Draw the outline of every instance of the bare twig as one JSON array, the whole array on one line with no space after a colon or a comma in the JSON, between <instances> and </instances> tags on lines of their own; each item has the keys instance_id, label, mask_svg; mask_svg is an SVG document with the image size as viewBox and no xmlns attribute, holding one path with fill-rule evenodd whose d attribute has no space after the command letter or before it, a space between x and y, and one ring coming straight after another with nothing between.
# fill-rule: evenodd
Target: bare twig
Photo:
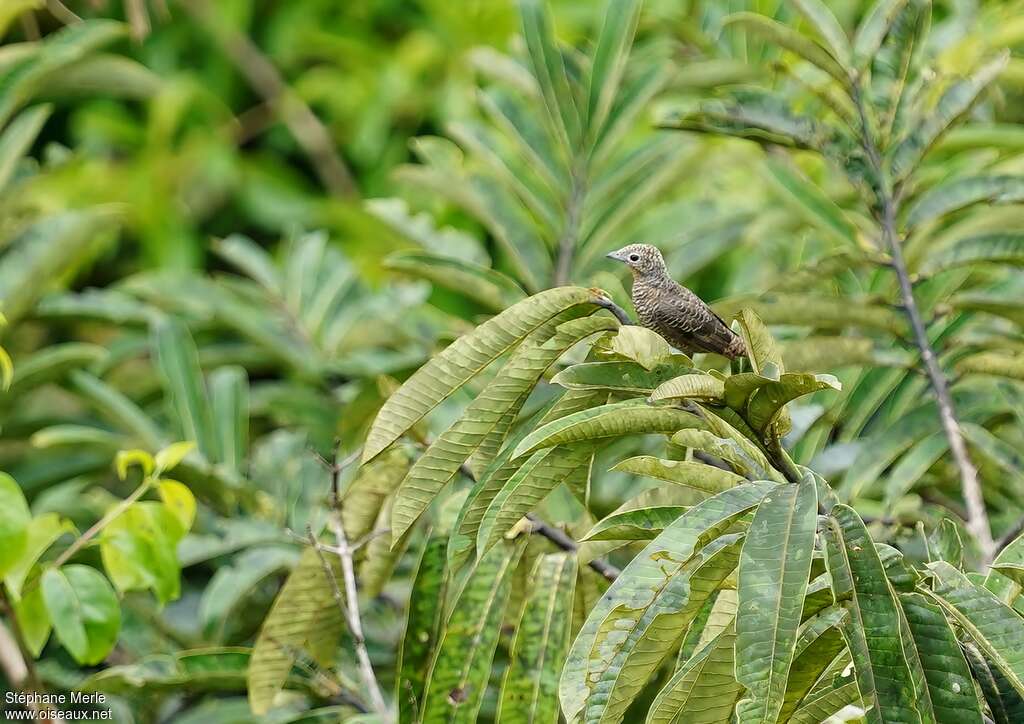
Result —
<instances>
[{"instance_id":1,"label":"bare twig","mask_svg":"<svg viewBox=\"0 0 1024 724\"><path fill-rule=\"evenodd\" d=\"M355 575L353 555L355 550L349 543L342 524L339 488L340 473L360 456L360 449L340 462L334 457L326 462L331 478L331 511L328 521L328 527L335 537L336 545L329 550L337 555L340 561L344 586L344 595L340 590L331 567L327 565L322 552L324 548L310 531L310 539L325 565L325 570L333 586L335 598L341 608L354 642L360 672L374 711L387 719L391 716L375 674L366 644L358 602L358 592Z\"/></svg>"},{"instance_id":2,"label":"bare twig","mask_svg":"<svg viewBox=\"0 0 1024 724\"><path fill-rule=\"evenodd\" d=\"M45 693L34 664L33 659L23 638L17 617L4 592L0 589L0 609L7 618L9 626L0 621L0 669L12 689L31 695ZM35 714L35 720L45 722L60 722L64 721L59 711L50 706L31 699L24 705Z\"/></svg>"},{"instance_id":3,"label":"bare twig","mask_svg":"<svg viewBox=\"0 0 1024 724\"><path fill-rule=\"evenodd\" d=\"M131 33L136 42L140 42L147 37L151 29L149 17L144 0L124 0L125 13L131 29Z\"/></svg>"},{"instance_id":4,"label":"bare twig","mask_svg":"<svg viewBox=\"0 0 1024 724\"><path fill-rule=\"evenodd\" d=\"M940 366L930 341L913 292L913 286L902 251L902 244L896 229L897 201L892 189L886 183L879 150L870 132L865 105L858 86L854 83L853 96L860 116L862 144L877 178L878 189L876 193L881 209L880 223L883 240L891 255L893 268L899 283L902 307L910 322L915 341L925 366L926 373L935 396L941 424L960 474L961 490L967 509L967 529L975 538L985 564L990 563L995 553L995 548L977 470L970 458L959 423L946 376Z\"/></svg>"},{"instance_id":5,"label":"bare twig","mask_svg":"<svg viewBox=\"0 0 1024 724\"><path fill-rule=\"evenodd\" d=\"M177 0L191 17L207 29L249 84L265 101L273 106L313 166L323 185L331 194L344 197L356 197L358 192L350 172L337 152L328 130L310 108L287 84L274 64L247 36L221 24L211 17L205 3L200 0Z\"/></svg>"},{"instance_id":6,"label":"bare twig","mask_svg":"<svg viewBox=\"0 0 1024 724\"><path fill-rule=\"evenodd\" d=\"M549 540L564 551L577 553L579 549L579 544L563 531L546 522L533 513L529 513L526 517L531 521L534 532ZM620 569L603 560L595 559L588 562L588 566L608 580L613 582L621 573Z\"/></svg>"},{"instance_id":7,"label":"bare twig","mask_svg":"<svg viewBox=\"0 0 1024 724\"><path fill-rule=\"evenodd\" d=\"M533 513L528 513L526 517L532 522L532 532L547 538L564 551L577 552L579 548L578 544L564 532L548 523ZM614 580L620 573L619 569L600 559L595 559L586 563L590 568L609 580ZM476 478L472 471L467 464L463 464L459 469L467 478L475 482Z\"/></svg>"}]
</instances>

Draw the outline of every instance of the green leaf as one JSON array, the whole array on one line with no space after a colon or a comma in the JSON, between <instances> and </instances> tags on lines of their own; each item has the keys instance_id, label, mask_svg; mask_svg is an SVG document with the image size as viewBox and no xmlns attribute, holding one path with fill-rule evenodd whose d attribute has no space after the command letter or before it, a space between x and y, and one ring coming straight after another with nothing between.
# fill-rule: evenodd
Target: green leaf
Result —
<instances>
[{"instance_id":1,"label":"green leaf","mask_svg":"<svg viewBox=\"0 0 1024 724\"><path fill-rule=\"evenodd\" d=\"M712 495L720 493L746 481L743 477L719 468L696 462L661 459L650 456L637 456L619 462L611 470L644 476L686 487Z\"/></svg>"},{"instance_id":2,"label":"green leaf","mask_svg":"<svg viewBox=\"0 0 1024 724\"><path fill-rule=\"evenodd\" d=\"M76 688L84 692L102 692L109 695L159 697L182 692L194 697L206 692L212 692L229 695L245 687L245 674L250 658L249 649L240 647L210 647L177 652L172 655L156 654L145 656L132 663L108 667L84 679ZM195 717L205 715L208 721L223 722L237 719L221 719L207 706L189 707L188 712L178 716L178 721L198 721ZM219 700L237 702L242 705L241 722L252 715L244 699L225 699ZM295 675L296 685L302 686L301 680Z\"/></svg>"},{"instance_id":3,"label":"green leaf","mask_svg":"<svg viewBox=\"0 0 1024 724\"><path fill-rule=\"evenodd\" d=\"M6 34L10 24L22 14L42 7L42 0L8 0L0 9L0 38Z\"/></svg>"},{"instance_id":4,"label":"green leaf","mask_svg":"<svg viewBox=\"0 0 1024 724\"><path fill-rule=\"evenodd\" d=\"M269 613L264 620L254 646L247 674L248 696L253 713L260 715L265 713L273 706L286 681L295 661L301 657L319 658L316 654L328 648L331 652L330 661L333 665L333 653L340 634L342 619L332 586L317 551L311 547L306 547L299 562L279 592ZM340 567L336 556L325 556L336 580L341 580Z\"/></svg>"},{"instance_id":5,"label":"green leaf","mask_svg":"<svg viewBox=\"0 0 1024 724\"><path fill-rule=\"evenodd\" d=\"M479 563L460 594L452 615L445 624L429 668L419 721L425 724L437 722L474 722L482 703L512 583L512 576L523 549L522 541L495 546Z\"/></svg>"},{"instance_id":6,"label":"green leaf","mask_svg":"<svg viewBox=\"0 0 1024 724\"><path fill-rule=\"evenodd\" d=\"M591 693L584 712L584 722L619 720L654 672L680 644L687 627L699 613L708 599L734 570L738 561L741 534L728 534L711 541L701 549L663 586L657 601L638 610L622 604L612 612L599 627L594 646L589 684Z\"/></svg>"},{"instance_id":7,"label":"green leaf","mask_svg":"<svg viewBox=\"0 0 1024 724\"><path fill-rule=\"evenodd\" d=\"M403 251L388 256L383 262L383 267L423 278L475 300L494 312L499 312L522 300L525 294L521 287L511 278L488 267L435 253L415 251Z\"/></svg>"},{"instance_id":8,"label":"green leaf","mask_svg":"<svg viewBox=\"0 0 1024 724\"><path fill-rule=\"evenodd\" d=\"M4 473L0 473L0 576L6 576L17 568L22 562L29 540L29 530L31 514L21 489L12 477Z\"/></svg>"},{"instance_id":9,"label":"green leaf","mask_svg":"<svg viewBox=\"0 0 1024 724\"><path fill-rule=\"evenodd\" d=\"M832 577L832 586L837 600L850 596L850 619L844 630L853 658L859 687L866 706L873 708L881 721L921 722L910 668L904 656L898 605L879 556L863 522L853 509L841 504L832 509L825 531L828 569Z\"/></svg>"},{"instance_id":10,"label":"green leaf","mask_svg":"<svg viewBox=\"0 0 1024 724\"><path fill-rule=\"evenodd\" d=\"M764 432L777 420L788 402L808 394L826 389L841 390L841 384L835 376L827 374L789 373L782 375L778 381L774 381L762 386L754 392L747 406L746 420L757 432Z\"/></svg>"},{"instance_id":11,"label":"green leaf","mask_svg":"<svg viewBox=\"0 0 1024 724\"><path fill-rule=\"evenodd\" d=\"M408 451L400 447L396 447L379 456L369 463L360 467L356 476L342 494L341 514L343 526L349 540L360 540L372 531L387 498L393 494L409 470L411 459Z\"/></svg>"},{"instance_id":12,"label":"green leaf","mask_svg":"<svg viewBox=\"0 0 1024 724\"><path fill-rule=\"evenodd\" d=\"M576 105L577 99L570 87L566 69L561 52L557 46L551 26L551 19L547 3L540 0L521 0L520 7L522 29L531 69L541 91L544 106L551 126L562 141L562 145L567 153L573 148L580 137L580 112Z\"/></svg>"},{"instance_id":13,"label":"green leaf","mask_svg":"<svg viewBox=\"0 0 1024 724\"><path fill-rule=\"evenodd\" d=\"M890 347L878 347L873 340L866 338L827 336L811 336L800 339L790 340L780 343L783 358L788 369L808 370L813 369L836 369L847 366L900 367L910 367L914 358L905 351Z\"/></svg>"},{"instance_id":14,"label":"green leaf","mask_svg":"<svg viewBox=\"0 0 1024 724\"><path fill-rule=\"evenodd\" d=\"M649 405L645 400L634 399L604 405L569 415L542 426L524 438L515 448L512 458L518 458L544 448L572 443L626 435L651 433L670 434L682 428L700 424L693 414L672 408Z\"/></svg>"},{"instance_id":15,"label":"green leaf","mask_svg":"<svg viewBox=\"0 0 1024 724\"><path fill-rule=\"evenodd\" d=\"M921 266L920 271L921 275L932 275L942 271L963 266L978 264L994 264L1024 266L1024 234L1008 232L998 232L962 238L947 248L930 255Z\"/></svg>"},{"instance_id":16,"label":"green leaf","mask_svg":"<svg viewBox=\"0 0 1024 724\"><path fill-rule=\"evenodd\" d=\"M963 209L978 203L1014 203L1024 201L1024 176L1002 175L982 175L954 179L930 189L916 200L907 213L905 224L909 229L940 218L949 213Z\"/></svg>"},{"instance_id":17,"label":"green leaf","mask_svg":"<svg viewBox=\"0 0 1024 724\"><path fill-rule=\"evenodd\" d=\"M787 721L801 705L838 657L849 656L844 650L845 645L841 631L841 627L849 615L847 610L839 606L830 606L810 617L801 625L797 639L794 660L790 670L783 705L778 721Z\"/></svg>"},{"instance_id":18,"label":"green leaf","mask_svg":"<svg viewBox=\"0 0 1024 724\"><path fill-rule=\"evenodd\" d=\"M827 146L829 139L827 133L813 119L794 113L786 102L775 97L757 97L741 102L704 101L682 114L670 112L658 119L659 128L673 129L737 137L770 146L779 146L820 151Z\"/></svg>"},{"instance_id":19,"label":"green leaf","mask_svg":"<svg viewBox=\"0 0 1024 724\"><path fill-rule=\"evenodd\" d=\"M165 435L145 411L129 398L111 385L82 370L74 370L69 376L72 388L90 404L98 412L99 416L138 439L139 443L150 449L160 449L166 442Z\"/></svg>"},{"instance_id":20,"label":"green leaf","mask_svg":"<svg viewBox=\"0 0 1024 724\"><path fill-rule=\"evenodd\" d=\"M1018 693L1024 695L1024 627L1018 614L1000 601L993 593L973 583L963 574L944 561L929 563L929 568L934 576L934 592L925 592L940 605L946 614L961 627L984 654L994 663Z\"/></svg>"},{"instance_id":21,"label":"green leaf","mask_svg":"<svg viewBox=\"0 0 1024 724\"><path fill-rule=\"evenodd\" d=\"M826 721L845 707L851 705L857 705L861 703L857 682L851 679L848 683L842 684L834 688L824 688L811 692L790 720L788 724L819 724Z\"/></svg>"},{"instance_id":22,"label":"green leaf","mask_svg":"<svg viewBox=\"0 0 1024 724\"><path fill-rule=\"evenodd\" d=\"M654 538L673 522L686 512L687 508L682 506L653 506L634 509L610 514L593 526L581 540L586 541L615 541L650 540Z\"/></svg>"},{"instance_id":23,"label":"green leaf","mask_svg":"<svg viewBox=\"0 0 1024 724\"><path fill-rule=\"evenodd\" d=\"M433 536L428 538L419 561L412 584L412 590L404 633L398 653L396 688L400 724L409 724L415 720L423 695L423 690L431 654L437 642L441 625L445 587L445 571L447 539L443 536Z\"/></svg>"},{"instance_id":24,"label":"green leaf","mask_svg":"<svg viewBox=\"0 0 1024 724\"><path fill-rule=\"evenodd\" d=\"M601 129L619 93L620 83L627 65L630 49L639 19L642 3L638 0L609 0L592 62L589 84L586 124L591 138Z\"/></svg>"},{"instance_id":25,"label":"green leaf","mask_svg":"<svg viewBox=\"0 0 1024 724\"><path fill-rule=\"evenodd\" d=\"M940 608L920 593L902 593L899 598L925 675L931 708L937 721L957 720L969 724L982 724L983 720L980 703L976 694L969 667L956 637Z\"/></svg>"},{"instance_id":26,"label":"green leaf","mask_svg":"<svg viewBox=\"0 0 1024 724\"><path fill-rule=\"evenodd\" d=\"M470 491L454 525L448 553L450 561L464 553L475 544L482 519L494 499L528 460L515 461L511 459L514 448L530 429L530 424L523 424L521 430L515 432L489 468L480 475ZM539 424L598 405L607 399L607 392L570 391L565 393L546 411L541 414Z\"/></svg>"},{"instance_id":27,"label":"green leaf","mask_svg":"<svg viewBox=\"0 0 1024 724\"><path fill-rule=\"evenodd\" d=\"M249 385L246 369L236 366L226 366L216 369L209 377L209 390L214 433L217 439L222 462L238 472L243 471L248 449L249 411Z\"/></svg>"},{"instance_id":28,"label":"green leaf","mask_svg":"<svg viewBox=\"0 0 1024 724\"><path fill-rule=\"evenodd\" d=\"M767 172L767 177L782 193L783 200L787 202L809 222L830 236L841 244L847 244L854 247L858 246L858 233L856 228L846 216L843 210L819 188L796 170L793 164L769 157L762 162Z\"/></svg>"},{"instance_id":29,"label":"green leaf","mask_svg":"<svg viewBox=\"0 0 1024 724\"><path fill-rule=\"evenodd\" d=\"M679 668L658 694L651 706L647 719L648 724L670 724L684 721L688 724L718 724L731 720L733 709L742 690L734 675L736 637L734 625L731 621L727 627Z\"/></svg>"},{"instance_id":30,"label":"green leaf","mask_svg":"<svg viewBox=\"0 0 1024 724\"><path fill-rule=\"evenodd\" d=\"M592 292L584 288L568 287L545 291L519 302L460 338L418 370L385 402L368 433L363 455L364 463L374 458L428 413L496 359L507 352L540 327L572 307L590 302L595 298Z\"/></svg>"},{"instance_id":31,"label":"green leaf","mask_svg":"<svg viewBox=\"0 0 1024 724\"><path fill-rule=\"evenodd\" d=\"M852 64L856 70L861 71L868 67L889 31L895 19L906 4L908 0L876 0L865 15L855 35L852 56Z\"/></svg>"},{"instance_id":32,"label":"green leaf","mask_svg":"<svg viewBox=\"0 0 1024 724\"><path fill-rule=\"evenodd\" d=\"M220 462L219 442L214 426L212 409L200 366L196 346L186 326L176 319L168 318L154 327L152 341L159 369L185 438L196 443L200 452L210 462Z\"/></svg>"},{"instance_id":33,"label":"green leaf","mask_svg":"<svg viewBox=\"0 0 1024 724\"><path fill-rule=\"evenodd\" d=\"M29 150L52 111L52 105L40 105L27 110L18 115L0 134L0 191L4 190L12 177L19 161Z\"/></svg>"},{"instance_id":34,"label":"green leaf","mask_svg":"<svg viewBox=\"0 0 1024 724\"><path fill-rule=\"evenodd\" d=\"M927 550L929 562L934 562L938 560L943 560L959 568L962 564L963 554L963 542L956 524L950 518L943 518L927 539Z\"/></svg>"},{"instance_id":35,"label":"green leaf","mask_svg":"<svg viewBox=\"0 0 1024 724\"><path fill-rule=\"evenodd\" d=\"M763 479L774 479L780 475L770 466L764 455L754 444L740 438L738 432L735 436L723 437L706 430L686 429L678 432L672 437L673 444L702 451L722 459L745 476Z\"/></svg>"},{"instance_id":36,"label":"green leaf","mask_svg":"<svg viewBox=\"0 0 1024 724\"><path fill-rule=\"evenodd\" d=\"M989 709L996 724L1013 724L1024 717L1024 700L997 668L971 643L965 643L963 648L972 672L981 689Z\"/></svg>"},{"instance_id":37,"label":"green leaf","mask_svg":"<svg viewBox=\"0 0 1024 724\"><path fill-rule=\"evenodd\" d=\"M691 576L706 561L694 554L727 531L736 519L757 505L775 484L760 482L743 484L696 505L652 541L626 567L591 611L572 647L562 674L559 695L566 720L575 721L582 716L588 721L606 715L610 718L624 709L685 631L685 625L697 612L704 597L697 601L691 593ZM735 564L734 541L726 541L708 554L707 561L723 578L731 569L723 555ZM642 657L628 657L641 644L648 653ZM718 570L714 565L717 560L730 570ZM600 697L593 697L595 690L603 692Z\"/></svg>"},{"instance_id":38,"label":"green leaf","mask_svg":"<svg viewBox=\"0 0 1024 724\"><path fill-rule=\"evenodd\" d=\"M902 181L911 173L931 147L938 141L947 130L969 111L979 96L1002 72L1008 62L1008 53L1004 52L983 66L972 75L953 84L942 96L935 107L928 110L926 115L911 126L910 134L900 141L892 150L889 163L895 182Z\"/></svg>"},{"instance_id":39,"label":"green leaf","mask_svg":"<svg viewBox=\"0 0 1024 724\"><path fill-rule=\"evenodd\" d=\"M570 644L571 611L578 568L575 556L570 553L540 555L530 575L530 592L518 620L510 655L510 662L502 681L496 721L557 724L559 719L558 688L559 675Z\"/></svg>"},{"instance_id":40,"label":"green leaf","mask_svg":"<svg viewBox=\"0 0 1024 724\"><path fill-rule=\"evenodd\" d=\"M1019 380L1024 380L1024 362L1018 354L993 351L972 354L960 359L956 364L957 373L966 374L970 373L996 376Z\"/></svg>"},{"instance_id":41,"label":"green leaf","mask_svg":"<svg viewBox=\"0 0 1024 724\"><path fill-rule=\"evenodd\" d=\"M214 641L223 640L225 627L233 615L242 614L240 608L257 587L272 577L288 571L295 567L299 556L296 550L276 547L253 547L243 552L230 564L223 565L216 570L204 589L199 604L198 615L205 636Z\"/></svg>"},{"instance_id":42,"label":"green leaf","mask_svg":"<svg viewBox=\"0 0 1024 724\"><path fill-rule=\"evenodd\" d=\"M153 458L154 469L158 475L172 470L196 447L193 442L188 441L173 443L158 451Z\"/></svg>"},{"instance_id":43,"label":"green leaf","mask_svg":"<svg viewBox=\"0 0 1024 724\"><path fill-rule=\"evenodd\" d=\"M550 447L536 452L522 464L492 501L481 519L476 541L478 556L482 555L518 522L525 515L536 507L558 484L568 481L582 470L588 475L595 448L592 444L582 443L569 446Z\"/></svg>"},{"instance_id":44,"label":"green leaf","mask_svg":"<svg viewBox=\"0 0 1024 724\"><path fill-rule=\"evenodd\" d=\"M91 19L87 21L70 25L47 36L39 55L30 55L17 62L0 78L0 127L4 126L16 110L30 100L32 96L44 87L46 82L54 75L77 64L91 52L127 35L127 26L122 23L106 20Z\"/></svg>"},{"instance_id":45,"label":"green leaf","mask_svg":"<svg viewBox=\"0 0 1024 724\"><path fill-rule=\"evenodd\" d=\"M542 326L518 347L491 382L471 402L460 419L441 435L413 465L397 490L391 519L392 540L396 541L411 527L433 499L456 474L461 466L493 435L498 444L503 440L516 414L545 370L568 349L584 338L614 326L617 322L607 317L598 316L571 319L580 310L570 309ZM484 466L490 463L490 459L477 461Z\"/></svg>"},{"instance_id":46,"label":"green leaf","mask_svg":"<svg viewBox=\"0 0 1024 724\"><path fill-rule=\"evenodd\" d=\"M11 242L0 266L0 307L10 323L14 323L28 312L40 297L57 283L65 279L96 254L101 244L111 237L110 231L115 228L119 213L110 206L92 208L84 211L66 211L46 216L28 226Z\"/></svg>"},{"instance_id":47,"label":"green leaf","mask_svg":"<svg viewBox=\"0 0 1024 724\"><path fill-rule=\"evenodd\" d=\"M142 476L145 478L152 476L155 470L155 461L153 457L149 452L139 449L126 449L118 451L114 459L114 466L117 472L119 479L126 480L132 467L137 465L140 469Z\"/></svg>"},{"instance_id":48,"label":"green leaf","mask_svg":"<svg viewBox=\"0 0 1024 724\"><path fill-rule=\"evenodd\" d=\"M38 658L47 642L52 630L52 623L43 596L42 585L33 585L23 595L12 603L25 644L28 650L34 657Z\"/></svg>"},{"instance_id":49,"label":"green leaf","mask_svg":"<svg viewBox=\"0 0 1024 724\"><path fill-rule=\"evenodd\" d=\"M805 326L820 330L847 330L853 328L875 329L904 337L908 329L905 315L893 308L873 302L852 300L848 298L818 294L768 293L756 296L735 297L717 302L712 306L720 316L727 319L743 308L748 308L768 324ZM756 365L753 371L765 374Z\"/></svg>"},{"instance_id":50,"label":"green leaf","mask_svg":"<svg viewBox=\"0 0 1024 724\"><path fill-rule=\"evenodd\" d=\"M40 582L44 602L58 640L77 662L84 665L93 665L102 661L113 648L116 642L121 623L120 607L113 590L105 578L93 568L81 565L69 565L59 569L49 568L44 571Z\"/></svg>"},{"instance_id":51,"label":"green leaf","mask_svg":"<svg viewBox=\"0 0 1024 724\"><path fill-rule=\"evenodd\" d=\"M817 499L815 482L812 476L806 476L800 483L780 486L769 493L758 506L743 546L739 569L738 589L736 678L747 690L745 697L736 707L739 722L775 722L782 708L789 673L793 660L813 551L817 520Z\"/></svg>"},{"instance_id":52,"label":"green leaf","mask_svg":"<svg viewBox=\"0 0 1024 724\"><path fill-rule=\"evenodd\" d=\"M667 399L694 398L709 401L721 401L725 395L725 383L717 378L710 375L697 373L682 375L662 384L651 393L650 401L661 401Z\"/></svg>"},{"instance_id":53,"label":"green leaf","mask_svg":"<svg viewBox=\"0 0 1024 724\"><path fill-rule=\"evenodd\" d=\"M100 551L104 567L117 589L121 591L152 589L161 603L166 603L180 596L180 567L177 559L176 548L186 531L176 513L166 505L147 501L135 503L105 526L100 536Z\"/></svg>"},{"instance_id":54,"label":"green leaf","mask_svg":"<svg viewBox=\"0 0 1024 724\"><path fill-rule=\"evenodd\" d=\"M843 66L849 65L851 61L851 51L848 39L844 30L828 6L820 0L790 0L799 12L810 24L824 41L831 55Z\"/></svg>"},{"instance_id":55,"label":"green leaf","mask_svg":"<svg viewBox=\"0 0 1024 724\"><path fill-rule=\"evenodd\" d=\"M740 334L745 343L750 361L754 372L761 375L775 379L786 370L782 361L782 357L775 340L758 314L751 309L743 308L735 315Z\"/></svg>"},{"instance_id":56,"label":"green leaf","mask_svg":"<svg viewBox=\"0 0 1024 724\"><path fill-rule=\"evenodd\" d=\"M70 522L51 512L39 515L32 519L28 526L26 540L22 553L14 565L8 568L4 576L4 580L10 593L16 598L21 596L23 586L33 567L56 540L66 533L74 532L75 528ZM0 510L7 514L18 505L8 499L0 504ZM0 499L3 498L4 476L0 475ZM7 553L10 549L3 545L0 549ZM1 520L4 514L0 514Z\"/></svg>"},{"instance_id":57,"label":"green leaf","mask_svg":"<svg viewBox=\"0 0 1024 724\"><path fill-rule=\"evenodd\" d=\"M573 390L604 390L643 393L649 393L665 382L678 374L679 368L675 365L661 365L652 370L646 370L636 362L586 362L568 367L554 376L551 382Z\"/></svg>"},{"instance_id":58,"label":"green leaf","mask_svg":"<svg viewBox=\"0 0 1024 724\"><path fill-rule=\"evenodd\" d=\"M618 330L617 334L611 339L610 351L635 362L648 371L652 371L671 357L672 351L668 343L662 336L647 328L634 325L623 325Z\"/></svg>"},{"instance_id":59,"label":"green leaf","mask_svg":"<svg viewBox=\"0 0 1024 724\"><path fill-rule=\"evenodd\" d=\"M111 53L97 53L63 68L60 73L50 74L37 94L41 97L71 101L101 97L145 100L154 96L160 91L163 81L160 75L134 59Z\"/></svg>"},{"instance_id":60,"label":"green leaf","mask_svg":"<svg viewBox=\"0 0 1024 724\"><path fill-rule=\"evenodd\" d=\"M796 55L829 74L845 87L850 81L847 73L840 64L822 47L797 31L766 16L750 12L739 12L726 17L722 24L726 26L737 25Z\"/></svg>"}]
</instances>

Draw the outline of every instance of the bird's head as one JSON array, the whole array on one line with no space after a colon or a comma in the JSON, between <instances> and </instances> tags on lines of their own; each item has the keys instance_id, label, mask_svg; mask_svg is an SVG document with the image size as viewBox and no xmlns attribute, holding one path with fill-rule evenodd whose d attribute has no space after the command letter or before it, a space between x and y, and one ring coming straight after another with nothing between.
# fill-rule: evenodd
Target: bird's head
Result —
<instances>
[{"instance_id":1,"label":"bird's head","mask_svg":"<svg viewBox=\"0 0 1024 724\"><path fill-rule=\"evenodd\" d=\"M635 276L641 276L654 275L666 272L666 266L660 250L650 244L631 244L608 254L607 257L624 263L628 266Z\"/></svg>"}]
</instances>

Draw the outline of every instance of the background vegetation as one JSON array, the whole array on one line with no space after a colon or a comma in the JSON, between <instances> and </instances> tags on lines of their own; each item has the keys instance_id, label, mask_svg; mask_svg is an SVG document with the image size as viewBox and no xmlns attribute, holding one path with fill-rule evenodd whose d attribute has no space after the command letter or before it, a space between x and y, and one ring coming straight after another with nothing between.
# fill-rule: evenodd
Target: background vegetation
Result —
<instances>
[{"instance_id":1,"label":"background vegetation","mask_svg":"<svg viewBox=\"0 0 1024 724\"><path fill-rule=\"evenodd\" d=\"M0 680L10 691L99 693L120 722L567 721L1020 721L1024 715L1024 541L1024 216L1024 3L908 0L763 2L418 0L266 2L6 0L0 7L0 471ZM752 354L742 365L675 354L657 335L629 325L628 279L604 254L639 239L662 248L672 273L736 323Z\"/></svg>"}]
</instances>

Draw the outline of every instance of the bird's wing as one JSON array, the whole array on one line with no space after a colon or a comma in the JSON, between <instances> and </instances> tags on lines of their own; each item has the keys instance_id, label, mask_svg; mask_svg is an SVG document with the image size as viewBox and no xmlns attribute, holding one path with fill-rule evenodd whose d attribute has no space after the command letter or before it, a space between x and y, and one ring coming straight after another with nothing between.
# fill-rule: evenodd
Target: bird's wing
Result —
<instances>
[{"instance_id":1,"label":"bird's wing","mask_svg":"<svg viewBox=\"0 0 1024 724\"><path fill-rule=\"evenodd\" d=\"M700 298L682 285L678 285L673 294L660 295L658 314L669 326L685 336L688 343L699 350L721 354L732 345L737 336L719 316Z\"/></svg>"}]
</instances>

